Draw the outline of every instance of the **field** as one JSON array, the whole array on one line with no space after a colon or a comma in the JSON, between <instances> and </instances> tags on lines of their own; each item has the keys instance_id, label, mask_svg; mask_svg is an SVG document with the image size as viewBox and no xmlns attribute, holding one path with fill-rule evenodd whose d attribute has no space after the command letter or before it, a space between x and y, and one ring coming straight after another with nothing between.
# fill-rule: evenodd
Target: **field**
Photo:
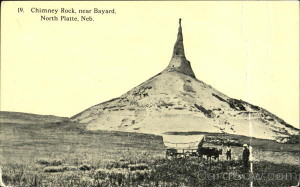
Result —
<instances>
[{"instance_id":1,"label":"field","mask_svg":"<svg viewBox=\"0 0 300 187\"><path fill-rule=\"evenodd\" d=\"M239 157L242 147L232 147L235 154L235 160L226 162L222 156L220 162L214 161L210 164L205 160L196 158L178 159L166 159L161 136L122 132L96 131L85 131L82 125L69 123L22 124L12 123L0 123L0 163L3 174L4 184L23 187L30 186L144 186L249 186L252 180L254 186L289 186L297 184L300 171L298 166L299 160L299 150L298 145L286 144L280 144L266 140L252 139L251 143L255 149L256 159L253 164L254 176L243 169ZM236 138L242 143L248 142L250 138L223 134L207 134L207 136L227 139Z\"/></svg>"}]
</instances>

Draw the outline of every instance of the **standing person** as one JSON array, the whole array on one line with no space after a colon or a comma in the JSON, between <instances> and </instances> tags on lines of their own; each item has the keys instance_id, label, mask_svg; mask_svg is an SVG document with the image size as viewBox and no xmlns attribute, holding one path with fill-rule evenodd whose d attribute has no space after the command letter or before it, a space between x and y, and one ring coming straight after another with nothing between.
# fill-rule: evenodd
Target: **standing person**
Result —
<instances>
[{"instance_id":1,"label":"standing person","mask_svg":"<svg viewBox=\"0 0 300 187\"><path fill-rule=\"evenodd\" d=\"M231 160L231 146L227 145L226 150L226 158L227 160Z\"/></svg>"},{"instance_id":2,"label":"standing person","mask_svg":"<svg viewBox=\"0 0 300 187\"><path fill-rule=\"evenodd\" d=\"M252 162L254 158L253 157L253 148L250 144L249 146L249 150L250 156L249 157L249 161Z\"/></svg>"},{"instance_id":3,"label":"standing person","mask_svg":"<svg viewBox=\"0 0 300 187\"><path fill-rule=\"evenodd\" d=\"M249 162L249 158L250 152L248 148L248 146L249 145L245 144L243 146L244 150L243 148L243 152L242 156L244 169L247 170L248 168Z\"/></svg>"}]
</instances>

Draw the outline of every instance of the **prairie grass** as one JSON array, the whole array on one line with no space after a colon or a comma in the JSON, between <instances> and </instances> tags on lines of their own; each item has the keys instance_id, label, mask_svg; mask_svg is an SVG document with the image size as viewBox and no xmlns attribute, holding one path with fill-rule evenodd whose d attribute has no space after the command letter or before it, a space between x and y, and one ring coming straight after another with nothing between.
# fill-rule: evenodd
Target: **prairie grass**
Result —
<instances>
[{"instance_id":1,"label":"prairie grass","mask_svg":"<svg viewBox=\"0 0 300 187\"><path fill-rule=\"evenodd\" d=\"M0 139L0 163L3 173L3 181L8 185L12 185L16 187L57 187L61 186L65 187L122 186L233 186L248 186L250 182L249 177L244 177L249 173L244 170L240 161L225 161L208 163L206 160L196 158L182 159L165 159L165 153L161 137L153 135L119 132L98 131L92 132L83 130L81 126L77 124L67 124L1 124ZM296 185L299 179L299 168L297 165L283 164L276 164L271 162L261 161L253 162L254 166L254 174L259 175L253 182L254 186L287 186ZM291 152L295 153L296 148L292 148ZM269 178L270 173L273 178ZM262 142L259 146L263 146ZM263 176L260 180L259 176Z\"/></svg>"},{"instance_id":2,"label":"prairie grass","mask_svg":"<svg viewBox=\"0 0 300 187\"><path fill-rule=\"evenodd\" d=\"M131 171L130 166L127 168L122 168L118 166L111 168L97 168L93 165L90 170L82 170L78 169L71 171L67 170L62 166L46 166L41 172L38 167L32 168L28 165L6 165L2 168L4 172L3 179L5 183L15 186L92 186L170 186L230 186L249 186L251 179L249 172L243 169L239 161L231 161L215 162L209 163L202 159L191 158L187 159L157 159L147 164L148 168L136 168ZM284 164L276 164L268 162L254 162L255 168L253 182L254 186L291 186L298 183L300 171L298 167ZM141 166L146 166L146 163L140 163Z\"/></svg>"}]
</instances>

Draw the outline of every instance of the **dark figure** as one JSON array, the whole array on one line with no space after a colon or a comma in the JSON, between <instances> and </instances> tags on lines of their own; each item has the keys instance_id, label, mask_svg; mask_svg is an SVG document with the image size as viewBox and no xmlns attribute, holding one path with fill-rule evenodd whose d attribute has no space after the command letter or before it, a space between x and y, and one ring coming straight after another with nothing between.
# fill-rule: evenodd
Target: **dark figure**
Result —
<instances>
[{"instance_id":1,"label":"dark figure","mask_svg":"<svg viewBox=\"0 0 300 187\"><path fill-rule=\"evenodd\" d=\"M226 148L226 158L227 160L231 160L231 148L232 147L228 146Z\"/></svg>"},{"instance_id":2,"label":"dark figure","mask_svg":"<svg viewBox=\"0 0 300 187\"><path fill-rule=\"evenodd\" d=\"M222 155L222 149L219 149L211 147L199 147L198 150L198 154L201 159L204 156L202 155L206 155L207 161L210 160L211 162L211 157L215 158L213 159L218 159L219 161L219 155Z\"/></svg>"},{"instance_id":3,"label":"dark figure","mask_svg":"<svg viewBox=\"0 0 300 187\"><path fill-rule=\"evenodd\" d=\"M244 147L243 151L243 155L242 156L244 169L247 170L249 165L249 158L250 152L248 148L248 146L249 145L245 144L242 146Z\"/></svg>"}]
</instances>

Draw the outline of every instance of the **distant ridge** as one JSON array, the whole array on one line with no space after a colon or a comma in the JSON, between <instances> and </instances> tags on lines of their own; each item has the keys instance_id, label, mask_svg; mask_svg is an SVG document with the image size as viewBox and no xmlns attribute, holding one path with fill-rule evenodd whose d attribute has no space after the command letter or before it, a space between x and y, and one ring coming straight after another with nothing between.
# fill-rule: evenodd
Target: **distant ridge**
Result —
<instances>
[{"instance_id":1,"label":"distant ridge","mask_svg":"<svg viewBox=\"0 0 300 187\"><path fill-rule=\"evenodd\" d=\"M0 112L0 123L10 123L29 124L48 123L54 122L58 122L66 120L68 120L68 118L66 117L60 117L52 115L43 115L27 113L19 112L1 111Z\"/></svg>"}]
</instances>

